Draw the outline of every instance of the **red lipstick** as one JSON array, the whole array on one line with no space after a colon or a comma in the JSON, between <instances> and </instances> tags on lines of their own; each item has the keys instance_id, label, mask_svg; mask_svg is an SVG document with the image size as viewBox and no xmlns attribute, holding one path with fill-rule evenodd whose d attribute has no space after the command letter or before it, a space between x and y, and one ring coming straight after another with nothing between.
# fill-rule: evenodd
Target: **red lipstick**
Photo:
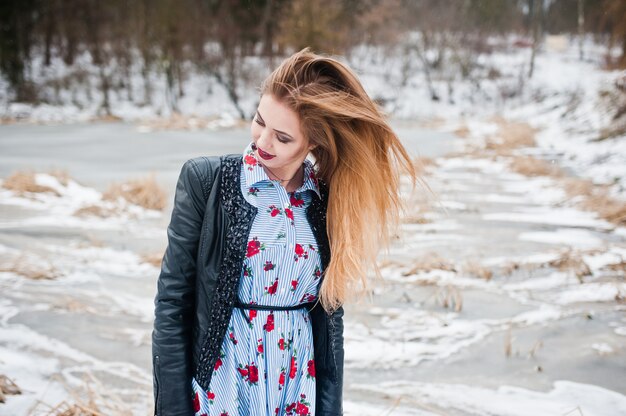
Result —
<instances>
[{"instance_id":1,"label":"red lipstick","mask_svg":"<svg viewBox=\"0 0 626 416\"><path fill-rule=\"evenodd\" d=\"M260 157L266 160L269 160L275 157L275 156L265 152L257 146L257 151Z\"/></svg>"}]
</instances>

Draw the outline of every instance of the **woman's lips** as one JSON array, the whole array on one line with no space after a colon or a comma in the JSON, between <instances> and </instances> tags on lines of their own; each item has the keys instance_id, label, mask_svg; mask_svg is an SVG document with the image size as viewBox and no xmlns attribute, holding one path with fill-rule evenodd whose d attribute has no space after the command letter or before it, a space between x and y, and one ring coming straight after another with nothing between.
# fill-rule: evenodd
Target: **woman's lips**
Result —
<instances>
[{"instance_id":1,"label":"woman's lips","mask_svg":"<svg viewBox=\"0 0 626 416\"><path fill-rule=\"evenodd\" d=\"M258 147L257 146L257 150L258 152L260 157L266 160L268 160L274 158L275 156L263 151L263 150Z\"/></svg>"}]
</instances>

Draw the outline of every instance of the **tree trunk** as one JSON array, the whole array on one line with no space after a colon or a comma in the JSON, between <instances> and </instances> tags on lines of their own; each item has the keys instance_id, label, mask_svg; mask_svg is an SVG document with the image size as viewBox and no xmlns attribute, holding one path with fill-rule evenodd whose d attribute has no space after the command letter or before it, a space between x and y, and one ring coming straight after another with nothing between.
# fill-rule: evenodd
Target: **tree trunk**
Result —
<instances>
[{"instance_id":1,"label":"tree trunk","mask_svg":"<svg viewBox=\"0 0 626 416\"><path fill-rule=\"evenodd\" d=\"M583 47L584 41L584 0L578 0L578 23L579 57L580 61L584 60L584 51Z\"/></svg>"}]
</instances>

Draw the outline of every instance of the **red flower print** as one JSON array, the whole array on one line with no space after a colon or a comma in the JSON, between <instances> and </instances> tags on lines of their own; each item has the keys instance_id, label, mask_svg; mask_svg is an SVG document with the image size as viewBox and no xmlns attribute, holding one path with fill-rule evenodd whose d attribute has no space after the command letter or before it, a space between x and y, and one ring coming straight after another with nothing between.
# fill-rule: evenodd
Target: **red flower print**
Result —
<instances>
[{"instance_id":1,"label":"red flower print","mask_svg":"<svg viewBox=\"0 0 626 416\"><path fill-rule=\"evenodd\" d=\"M267 317L267 320L265 324L263 325L263 329L267 332L271 332L274 328L274 315L271 311Z\"/></svg>"},{"instance_id":2,"label":"red flower print","mask_svg":"<svg viewBox=\"0 0 626 416\"><path fill-rule=\"evenodd\" d=\"M247 253L246 255L248 258L253 256L259 253L260 250L264 250L265 248L264 244L262 244L259 240L258 242L258 237L254 237L253 239L248 242L247 249Z\"/></svg>"},{"instance_id":3,"label":"red flower print","mask_svg":"<svg viewBox=\"0 0 626 416\"><path fill-rule=\"evenodd\" d=\"M283 368L282 367L281 372L279 378L279 390L281 390L285 383L285 378L286 374L285 373L285 369Z\"/></svg>"},{"instance_id":4,"label":"red flower print","mask_svg":"<svg viewBox=\"0 0 626 416\"><path fill-rule=\"evenodd\" d=\"M258 343L257 350L259 354L263 354L264 350L262 341L262 337L261 339L258 339Z\"/></svg>"},{"instance_id":5,"label":"red flower print","mask_svg":"<svg viewBox=\"0 0 626 416\"><path fill-rule=\"evenodd\" d=\"M244 158L244 161L247 166L248 164L248 169L253 171L253 167L257 165L258 161L257 160L254 156L250 155L246 155Z\"/></svg>"},{"instance_id":6,"label":"red flower print","mask_svg":"<svg viewBox=\"0 0 626 416\"><path fill-rule=\"evenodd\" d=\"M257 383L258 381L258 369L256 365L249 365L248 368L248 373L249 379L247 380L251 383Z\"/></svg>"},{"instance_id":7,"label":"red flower print","mask_svg":"<svg viewBox=\"0 0 626 416\"><path fill-rule=\"evenodd\" d=\"M240 363L239 365L240 367L238 368L237 369L242 377L243 378L245 379L248 375L248 370L247 366L246 368L241 367L241 365Z\"/></svg>"},{"instance_id":8,"label":"red flower print","mask_svg":"<svg viewBox=\"0 0 626 416\"><path fill-rule=\"evenodd\" d=\"M290 412L294 410L295 410L297 404L298 403L295 402L291 403L291 404L287 406L285 410L288 412Z\"/></svg>"},{"instance_id":9,"label":"red flower print","mask_svg":"<svg viewBox=\"0 0 626 416\"><path fill-rule=\"evenodd\" d=\"M215 370L216 370L223 364L221 358L218 358L215 364L214 369Z\"/></svg>"},{"instance_id":10,"label":"red flower print","mask_svg":"<svg viewBox=\"0 0 626 416\"><path fill-rule=\"evenodd\" d=\"M309 360L307 364L307 368L308 372L307 378L314 378L315 376L315 367L314 360Z\"/></svg>"},{"instance_id":11,"label":"red flower print","mask_svg":"<svg viewBox=\"0 0 626 416\"><path fill-rule=\"evenodd\" d=\"M263 267L264 271L269 271L274 269L275 267L275 266L270 260L266 261Z\"/></svg>"},{"instance_id":12,"label":"red flower print","mask_svg":"<svg viewBox=\"0 0 626 416\"><path fill-rule=\"evenodd\" d=\"M213 392L209 391L207 394L208 399L211 401L213 401L215 398L215 394Z\"/></svg>"},{"instance_id":13,"label":"red flower print","mask_svg":"<svg viewBox=\"0 0 626 416\"><path fill-rule=\"evenodd\" d=\"M271 216L271 217L275 217L280 214L281 214L282 210L275 205L270 205L268 208L267 212L269 212Z\"/></svg>"},{"instance_id":14,"label":"red flower print","mask_svg":"<svg viewBox=\"0 0 626 416\"><path fill-rule=\"evenodd\" d=\"M298 282L298 280L292 280L291 285L292 285L292 289L290 290L294 291L296 289Z\"/></svg>"},{"instance_id":15,"label":"red flower print","mask_svg":"<svg viewBox=\"0 0 626 416\"><path fill-rule=\"evenodd\" d=\"M300 301L300 303L305 302L312 302L316 300L315 295L309 294L310 293L305 293L302 297Z\"/></svg>"},{"instance_id":16,"label":"red flower print","mask_svg":"<svg viewBox=\"0 0 626 416\"><path fill-rule=\"evenodd\" d=\"M224 412L221 413L220 416L229 416L229 413L224 411Z\"/></svg>"},{"instance_id":17,"label":"red flower print","mask_svg":"<svg viewBox=\"0 0 626 416\"><path fill-rule=\"evenodd\" d=\"M297 415L302 416L310 416L309 408L310 404L306 399L306 395L301 393L299 401L295 407L295 411Z\"/></svg>"},{"instance_id":18,"label":"red flower print","mask_svg":"<svg viewBox=\"0 0 626 416\"><path fill-rule=\"evenodd\" d=\"M297 404L296 413L298 415L305 415L305 416L309 414L309 408L305 404L300 402L300 403Z\"/></svg>"},{"instance_id":19,"label":"red flower print","mask_svg":"<svg viewBox=\"0 0 626 416\"><path fill-rule=\"evenodd\" d=\"M258 381L258 369L254 362L250 365L246 365L244 368L240 363L238 368L237 369L240 374L245 381L247 381L252 384L253 383L257 383Z\"/></svg>"},{"instance_id":20,"label":"red flower print","mask_svg":"<svg viewBox=\"0 0 626 416\"><path fill-rule=\"evenodd\" d=\"M275 414L278 415L279 411L279 407L276 407L275 410Z\"/></svg>"},{"instance_id":21,"label":"red flower print","mask_svg":"<svg viewBox=\"0 0 626 416\"><path fill-rule=\"evenodd\" d=\"M196 391L194 398L194 411L196 412L200 411L201 406L200 408L199 394Z\"/></svg>"},{"instance_id":22,"label":"red flower print","mask_svg":"<svg viewBox=\"0 0 626 416\"><path fill-rule=\"evenodd\" d=\"M278 345L280 350L284 350L285 348L285 341L284 336L281 332L281 337L278 342Z\"/></svg>"},{"instance_id":23,"label":"red flower print","mask_svg":"<svg viewBox=\"0 0 626 416\"><path fill-rule=\"evenodd\" d=\"M291 363L289 376L292 380L296 375L297 371L297 364L295 360L295 357L292 356L291 359Z\"/></svg>"},{"instance_id":24,"label":"red flower print","mask_svg":"<svg viewBox=\"0 0 626 416\"><path fill-rule=\"evenodd\" d=\"M318 186L318 182L317 178L316 178L313 170L311 170L309 174L309 176L315 185Z\"/></svg>"},{"instance_id":25,"label":"red flower print","mask_svg":"<svg viewBox=\"0 0 626 416\"><path fill-rule=\"evenodd\" d=\"M299 207L303 206L304 202L304 200L300 198L300 196L299 194L291 193L290 196L290 203L292 206Z\"/></svg>"},{"instance_id":26,"label":"red flower print","mask_svg":"<svg viewBox=\"0 0 626 416\"><path fill-rule=\"evenodd\" d=\"M276 277L273 283L268 288L266 285L265 289L268 294L272 295L276 294L278 283L278 277Z\"/></svg>"},{"instance_id":27,"label":"red flower print","mask_svg":"<svg viewBox=\"0 0 626 416\"><path fill-rule=\"evenodd\" d=\"M320 266L316 266L314 273L315 280L316 279L317 279L321 277L321 271L319 267Z\"/></svg>"},{"instance_id":28,"label":"red flower print","mask_svg":"<svg viewBox=\"0 0 626 416\"><path fill-rule=\"evenodd\" d=\"M287 217L292 221L292 225L294 220L293 214L293 211L289 208L285 208L285 212Z\"/></svg>"},{"instance_id":29,"label":"red flower print","mask_svg":"<svg viewBox=\"0 0 626 416\"><path fill-rule=\"evenodd\" d=\"M253 309L250 309L249 313L249 317L250 321L257 316L257 310Z\"/></svg>"},{"instance_id":30,"label":"red flower print","mask_svg":"<svg viewBox=\"0 0 626 416\"><path fill-rule=\"evenodd\" d=\"M307 259L308 257L308 253L301 244L296 244L295 246L295 250L294 261L298 261L299 258L302 258Z\"/></svg>"},{"instance_id":31,"label":"red flower print","mask_svg":"<svg viewBox=\"0 0 626 416\"><path fill-rule=\"evenodd\" d=\"M230 340L232 341L234 345L237 345L238 341L236 339L234 334L234 330L232 326L230 327L229 328L230 331L229 336Z\"/></svg>"},{"instance_id":32,"label":"red flower print","mask_svg":"<svg viewBox=\"0 0 626 416\"><path fill-rule=\"evenodd\" d=\"M251 277L253 276L252 268L249 266L244 266L243 276L248 277L248 276Z\"/></svg>"},{"instance_id":33,"label":"red flower print","mask_svg":"<svg viewBox=\"0 0 626 416\"><path fill-rule=\"evenodd\" d=\"M248 190L248 195L257 196L257 194L259 191L260 190L256 187L250 187Z\"/></svg>"}]
</instances>

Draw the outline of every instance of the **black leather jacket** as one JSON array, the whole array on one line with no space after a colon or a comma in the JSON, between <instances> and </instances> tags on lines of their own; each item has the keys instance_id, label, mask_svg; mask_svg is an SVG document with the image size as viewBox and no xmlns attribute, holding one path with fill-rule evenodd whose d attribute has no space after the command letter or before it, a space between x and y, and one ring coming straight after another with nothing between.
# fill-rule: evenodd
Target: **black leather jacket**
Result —
<instances>
[{"instance_id":1,"label":"black leather jacket","mask_svg":"<svg viewBox=\"0 0 626 416\"><path fill-rule=\"evenodd\" d=\"M246 201L240 190L241 155L232 154L219 157L199 157L188 160L182 167L177 183L173 210L167 231L168 245L162 262L155 302L155 318L152 338L155 414L159 416L193 415L191 380L194 376L203 389L208 390L213 369L228 326L237 294L249 232L257 209ZM338 416L343 414L342 401L344 349L343 344L343 307L328 315L319 302L310 312L313 334L316 371L316 416ZM327 186L319 179L321 199L315 195L306 213L319 248L323 271L331 260L326 229Z\"/></svg>"}]
</instances>

